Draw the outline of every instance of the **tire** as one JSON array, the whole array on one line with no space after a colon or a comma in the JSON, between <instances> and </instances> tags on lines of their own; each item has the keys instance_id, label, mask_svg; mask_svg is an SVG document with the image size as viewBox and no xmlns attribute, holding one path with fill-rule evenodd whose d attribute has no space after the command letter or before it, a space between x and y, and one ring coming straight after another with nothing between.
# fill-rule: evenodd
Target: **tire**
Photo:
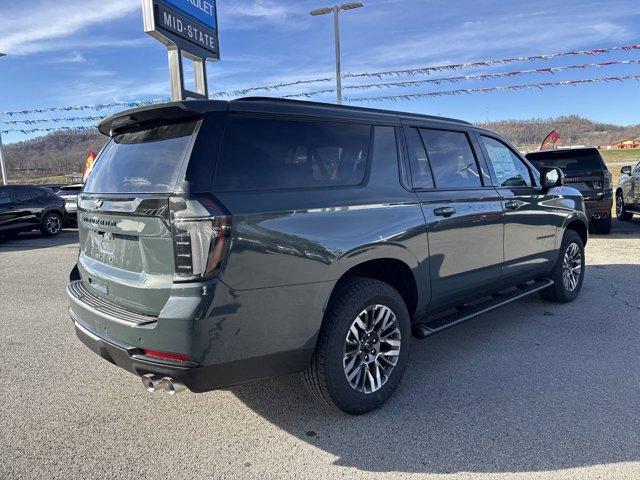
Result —
<instances>
[{"instance_id":1,"label":"tire","mask_svg":"<svg viewBox=\"0 0 640 480\"><path fill-rule=\"evenodd\" d=\"M554 283L551 287L542 291L541 295L545 300L558 303L567 303L573 301L578 295L581 289L584 278L585 270L585 264L584 245L582 240L578 233L573 230L566 230L563 239L561 246L558 260L550 276ZM574 275L579 266L579 271L576 276L569 277L572 279L565 278L565 271L572 266Z\"/></svg>"},{"instance_id":2,"label":"tire","mask_svg":"<svg viewBox=\"0 0 640 480\"><path fill-rule=\"evenodd\" d=\"M593 228L593 232L597 234L608 234L611 232L612 224L612 220L611 216L607 216L607 219L593 220L592 224Z\"/></svg>"},{"instance_id":3,"label":"tire","mask_svg":"<svg viewBox=\"0 0 640 480\"><path fill-rule=\"evenodd\" d=\"M625 206L622 192L618 192L616 195L616 215L619 221L632 221L633 214L627 211Z\"/></svg>"},{"instance_id":4,"label":"tire","mask_svg":"<svg viewBox=\"0 0 640 480\"><path fill-rule=\"evenodd\" d=\"M314 396L324 403L350 415L360 415L379 407L393 394L402 379L408 360L411 331L408 311L400 294L388 284L376 280L356 277L343 287L331 302L327 310L310 368L304 373L305 383ZM362 326L367 326L366 330L373 330L368 338ZM351 356L347 350L349 344L352 349ZM351 374L351 382L347 377L347 372Z\"/></svg>"},{"instance_id":5,"label":"tire","mask_svg":"<svg viewBox=\"0 0 640 480\"><path fill-rule=\"evenodd\" d=\"M54 212L50 212L45 215L42 221L40 229L43 234L47 236L57 236L62 231L63 225L63 220L61 215Z\"/></svg>"}]
</instances>

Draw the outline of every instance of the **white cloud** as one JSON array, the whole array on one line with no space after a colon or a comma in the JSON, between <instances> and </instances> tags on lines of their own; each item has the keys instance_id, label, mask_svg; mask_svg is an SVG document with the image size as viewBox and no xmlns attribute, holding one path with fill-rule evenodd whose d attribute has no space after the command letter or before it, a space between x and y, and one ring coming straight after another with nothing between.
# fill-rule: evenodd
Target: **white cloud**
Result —
<instances>
[{"instance_id":1,"label":"white cloud","mask_svg":"<svg viewBox=\"0 0 640 480\"><path fill-rule=\"evenodd\" d=\"M558 52L567 49L597 47L633 39L636 33L622 23L624 16L621 12L588 12L577 12L571 17L555 16L553 22L549 22L548 16L541 13L531 14L525 18L522 14L510 15L497 15L472 22L463 23L459 28L449 28L429 31L426 35L414 35L372 49L369 55L351 57L348 62L350 70L372 70L380 67L389 68L400 65L405 68L413 65L438 64L451 61L456 62L480 60L509 52L520 55L528 55Z\"/></svg>"},{"instance_id":2,"label":"white cloud","mask_svg":"<svg viewBox=\"0 0 640 480\"><path fill-rule=\"evenodd\" d=\"M87 27L99 23L107 23L112 20L122 17L140 9L139 2L131 0L69 0L64 2L39 0L39 2L14 2L13 10L3 12L2 21L3 31L0 37L0 51L15 55L23 55L52 50L49 42L66 38L79 32Z\"/></svg>"},{"instance_id":3,"label":"white cloud","mask_svg":"<svg viewBox=\"0 0 640 480\"><path fill-rule=\"evenodd\" d=\"M272 0L253 0L249 1L236 1L238 2L224 1L218 2L219 17L224 24L221 28L242 29L253 28L265 24L284 24L289 20L292 15L299 14L302 12L300 5L286 5L283 3Z\"/></svg>"}]
</instances>

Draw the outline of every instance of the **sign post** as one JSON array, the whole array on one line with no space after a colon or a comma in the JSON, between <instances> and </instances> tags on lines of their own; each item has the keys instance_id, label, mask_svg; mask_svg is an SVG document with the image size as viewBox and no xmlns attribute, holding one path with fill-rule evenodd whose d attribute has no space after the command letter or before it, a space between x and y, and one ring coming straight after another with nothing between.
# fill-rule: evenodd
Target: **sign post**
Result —
<instances>
[{"instance_id":1,"label":"sign post","mask_svg":"<svg viewBox=\"0 0 640 480\"><path fill-rule=\"evenodd\" d=\"M7 186L8 182L6 170L3 153L2 138L2 134L0 131L0 169L2 177L2 184ZM5 56L5 54L0 52L0 57L1 57Z\"/></svg>"},{"instance_id":2,"label":"sign post","mask_svg":"<svg viewBox=\"0 0 640 480\"><path fill-rule=\"evenodd\" d=\"M4 159L3 153L2 138L2 134L0 131L0 168L2 176L2 182L3 186L8 184L7 174Z\"/></svg>"},{"instance_id":3,"label":"sign post","mask_svg":"<svg viewBox=\"0 0 640 480\"><path fill-rule=\"evenodd\" d=\"M208 99L208 89L206 73L206 59L220 60L216 0L142 0L144 27L145 32L162 42L167 47L170 73L172 99L176 101L190 99ZM184 62L185 58L193 62L195 90L189 90L185 85L184 70Z\"/></svg>"}]
</instances>

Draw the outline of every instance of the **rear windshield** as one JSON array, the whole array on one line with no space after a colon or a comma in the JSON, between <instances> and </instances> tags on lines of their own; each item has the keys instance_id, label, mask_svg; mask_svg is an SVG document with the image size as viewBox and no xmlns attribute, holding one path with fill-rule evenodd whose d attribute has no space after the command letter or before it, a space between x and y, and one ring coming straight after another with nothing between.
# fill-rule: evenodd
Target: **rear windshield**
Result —
<instances>
[{"instance_id":1,"label":"rear windshield","mask_svg":"<svg viewBox=\"0 0 640 480\"><path fill-rule=\"evenodd\" d=\"M215 173L214 188L219 191L230 190L250 190L283 189L358 185L364 181L371 133L370 125L357 124L231 117L227 122L221 153Z\"/></svg>"},{"instance_id":2,"label":"rear windshield","mask_svg":"<svg viewBox=\"0 0 640 480\"><path fill-rule=\"evenodd\" d=\"M603 170L603 163L600 155L596 150L578 151L570 151L549 152L539 153L531 153L526 155L527 159L533 163L539 169L545 167L552 167L561 168L565 173L580 172L595 170Z\"/></svg>"},{"instance_id":3,"label":"rear windshield","mask_svg":"<svg viewBox=\"0 0 640 480\"><path fill-rule=\"evenodd\" d=\"M108 143L98 158L83 191L90 193L170 193L175 189L182 162L189 147L190 141L198 122L191 122L159 126L143 130L117 135Z\"/></svg>"}]
</instances>

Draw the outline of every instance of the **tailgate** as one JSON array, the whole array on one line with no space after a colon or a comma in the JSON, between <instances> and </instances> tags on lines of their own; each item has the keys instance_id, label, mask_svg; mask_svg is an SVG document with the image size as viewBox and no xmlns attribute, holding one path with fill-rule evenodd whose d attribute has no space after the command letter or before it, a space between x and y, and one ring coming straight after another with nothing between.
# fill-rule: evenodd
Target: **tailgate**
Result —
<instances>
[{"instance_id":1,"label":"tailgate","mask_svg":"<svg viewBox=\"0 0 640 480\"><path fill-rule=\"evenodd\" d=\"M78 222L80 245L78 265L82 280L90 292L126 309L148 315L157 316L169 298L174 272L173 244L168 215L168 197L107 199L83 195L79 201Z\"/></svg>"},{"instance_id":2,"label":"tailgate","mask_svg":"<svg viewBox=\"0 0 640 480\"><path fill-rule=\"evenodd\" d=\"M572 172L565 177L565 184L580 191L582 194L585 200L597 200L601 198L604 191L605 179L602 171L598 171L594 172Z\"/></svg>"}]
</instances>

